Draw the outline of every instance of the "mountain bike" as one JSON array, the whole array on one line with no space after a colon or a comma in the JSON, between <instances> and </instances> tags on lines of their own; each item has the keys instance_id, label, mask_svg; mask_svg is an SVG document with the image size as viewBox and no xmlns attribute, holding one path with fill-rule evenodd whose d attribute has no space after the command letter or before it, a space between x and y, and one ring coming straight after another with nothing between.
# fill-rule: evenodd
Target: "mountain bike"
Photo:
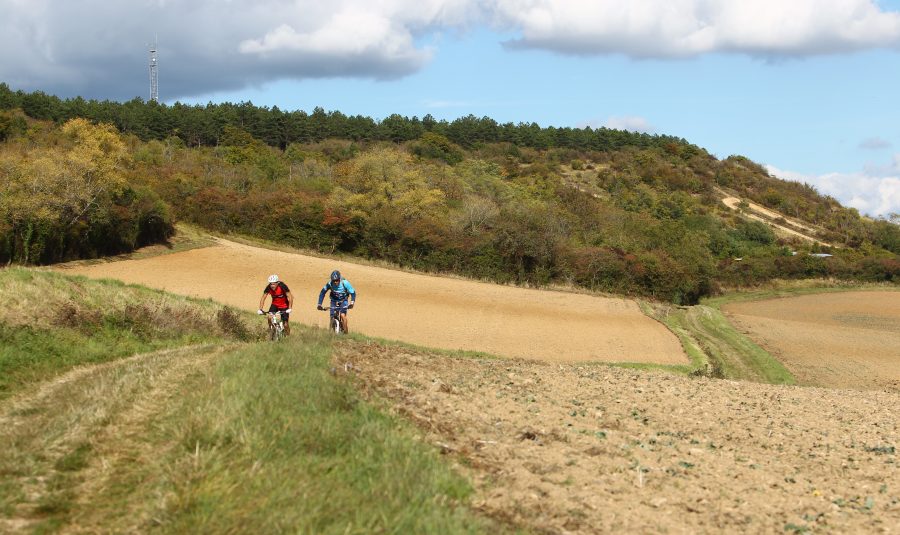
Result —
<instances>
[{"instance_id":1,"label":"mountain bike","mask_svg":"<svg viewBox=\"0 0 900 535\"><path fill-rule=\"evenodd\" d=\"M285 337L284 324L282 317L281 312L269 312L266 314L268 321L268 336L271 341L280 341Z\"/></svg>"},{"instance_id":2,"label":"mountain bike","mask_svg":"<svg viewBox=\"0 0 900 535\"><path fill-rule=\"evenodd\" d=\"M349 307L345 304L340 304L336 305L332 304L329 308L323 310L329 313L329 324L328 329L339 335L345 333L340 320L340 313L346 313Z\"/></svg>"}]
</instances>

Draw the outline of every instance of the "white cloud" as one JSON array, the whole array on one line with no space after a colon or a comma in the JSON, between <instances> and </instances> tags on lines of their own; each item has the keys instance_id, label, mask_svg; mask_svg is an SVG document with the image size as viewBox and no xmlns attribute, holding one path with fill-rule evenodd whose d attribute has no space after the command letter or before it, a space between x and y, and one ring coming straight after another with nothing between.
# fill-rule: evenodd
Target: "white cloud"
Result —
<instances>
[{"instance_id":1,"label":"white cloud","mask_svg":"<svg viewBox=\"0 0 900 535\"><path fill-rule=\"evenodd\" d=\"M752 1L714 0L569 0L564 2L549 0L494 0L495 20L521 32L521 37L508 44L513 47L538 48L571 54L620 54L640 58L660 58L687 57L716 52L740 53L756 56L803 56L846 52L875 47L900 47L900 13L885 11L873 0L759 0Z\"/></svg>"},{"instance_id":2,"label":"white cloud","mask_svg":"<svg viewBox=\"0 0 900 535\"><path fill-rule=\"evenodd\" d=\"M810 175L782 170L770 165L766 166L770 174L782 179L805 183L815 187L821 193L833 197L843 204L855 208L865 215L886 217L893 213L900 213L900 153L894 157L893 175L871 174L865 171L854 173L829 173L821 175Z\"/></svg>"},{"instance_id":3,"label":"white cloud","mask_svg":"<svg viewBox=\"0 0 900 535\"><path fill-rule=\"evenodd\" d=\"M594 127L601 126L612 129L624 130L632 132L651 133L656 133L656 128L646 119L639 116L613 116L601 122L591 122L587 125Z\"/></svg>"},{"instance_id":4,"label":"white cloud","mask_svg":"<svg viewBox=\"0 0 900 535\"><path fill-rule=\"evenodd\" d=\"M221 0L167 0L112 2L105 0L0 0L0 79L18 89L47 91L54 94L109 98L129 98L147 93L147 43L159 36L159 75L164 99L240 88L285 78L353 77L391 80L417 72L427 64L435 51L417 42L418 37L448 27L460 27L475 19L476 3L470 0L386 0L378 2L363 0L230 0L225 6Z\"/></svg>"},{"instance_id":5,"label":"white cloud","mask_svg":"<svg viewBox=\"0 0 900 535\"><path fill-rule=\"evenodd\" d=\"M428 64L435 51L422 44L429 36L483 25L520 36L506 45L510 48L537 48L575 55L620 54L638 58L676 58L719 52L771 57L840 53L876 47L900 47L900 13L882 9L876 0L627 0L378 0L329 0L151 0L111 2L107 0L0 0L0 79L16 88L101 98L128 98L146 93L147 43L159 35L159 74L165 99L231 90L285 78L354 77L391 80L417 72Z\"/></svg>"}]
</instances>

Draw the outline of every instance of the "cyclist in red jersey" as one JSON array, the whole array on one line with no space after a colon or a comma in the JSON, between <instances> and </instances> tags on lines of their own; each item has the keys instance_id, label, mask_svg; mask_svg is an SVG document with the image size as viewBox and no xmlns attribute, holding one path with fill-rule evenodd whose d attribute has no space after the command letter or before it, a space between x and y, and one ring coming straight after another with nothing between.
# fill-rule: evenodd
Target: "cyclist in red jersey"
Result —
<instances>
[{"instance_id":1,"label":"cyclist in red jersey","mask_svg":"<svg viewBox=\"0 0 900 535\"><path fill-rule=\"evenodd\" d=\"M288 287L284 282L280 281L277 275L273 274L268 279L268 284L264 289L259 305L258 314L262 315L266 313L263 309L264 304L267 296L271 296L271 305L268 312L280 312L284 323L285 330L285 334L290 336L289 316L292 310L293 297Z\"/></svg>"}]
</instances>

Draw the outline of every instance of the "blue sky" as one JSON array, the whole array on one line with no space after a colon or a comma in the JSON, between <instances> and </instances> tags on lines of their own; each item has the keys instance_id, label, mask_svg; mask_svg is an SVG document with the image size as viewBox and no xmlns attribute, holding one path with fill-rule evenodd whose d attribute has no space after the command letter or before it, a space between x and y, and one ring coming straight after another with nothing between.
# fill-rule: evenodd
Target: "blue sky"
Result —
<instances>
[{"instance_id":1,"label":"blue sky","mask_svg":"<svg viewBox=\"0 0 900 535\"><path fill-rule=\"evenodd\" d=\"M536 122L544 126L607 126L680 136L721 157L739 153L767 166L779 177L804 181L864 213L884 216L900 208L900 0L810 0L738 2L719 0L569 0L563 3L546 0L387 0L375 3L358 0L335 0L327 4L305 0L230 0L227 13L216 0L150 0L109 4L100 0L0 0L0 12L11 15L0 26L0 79L19 89L39 89L64 96L121 99L147 95L146 42L159 34L160 96L168 102L246 101L290 110L316 107L382 118L392 113L453 119L464 115L489 116L501 122Z\"/></svg>"}]
</instances>

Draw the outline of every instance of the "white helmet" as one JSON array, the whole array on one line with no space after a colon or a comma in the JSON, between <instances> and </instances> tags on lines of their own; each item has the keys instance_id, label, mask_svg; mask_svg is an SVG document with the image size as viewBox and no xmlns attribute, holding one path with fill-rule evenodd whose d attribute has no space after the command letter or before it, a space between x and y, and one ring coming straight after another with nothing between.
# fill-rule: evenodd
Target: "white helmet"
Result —
<instances>
[{"instance_id":1,"label":"white helmet","mask_svg":"<svg viewBox=\"0 0 900 535\"><path fill-rule=\"evenodd\" d=\"M271 283L275 283L279 282L279 278L277 274L273 274L268 277L268 282Z\"/></svg>"}]
</instances>

